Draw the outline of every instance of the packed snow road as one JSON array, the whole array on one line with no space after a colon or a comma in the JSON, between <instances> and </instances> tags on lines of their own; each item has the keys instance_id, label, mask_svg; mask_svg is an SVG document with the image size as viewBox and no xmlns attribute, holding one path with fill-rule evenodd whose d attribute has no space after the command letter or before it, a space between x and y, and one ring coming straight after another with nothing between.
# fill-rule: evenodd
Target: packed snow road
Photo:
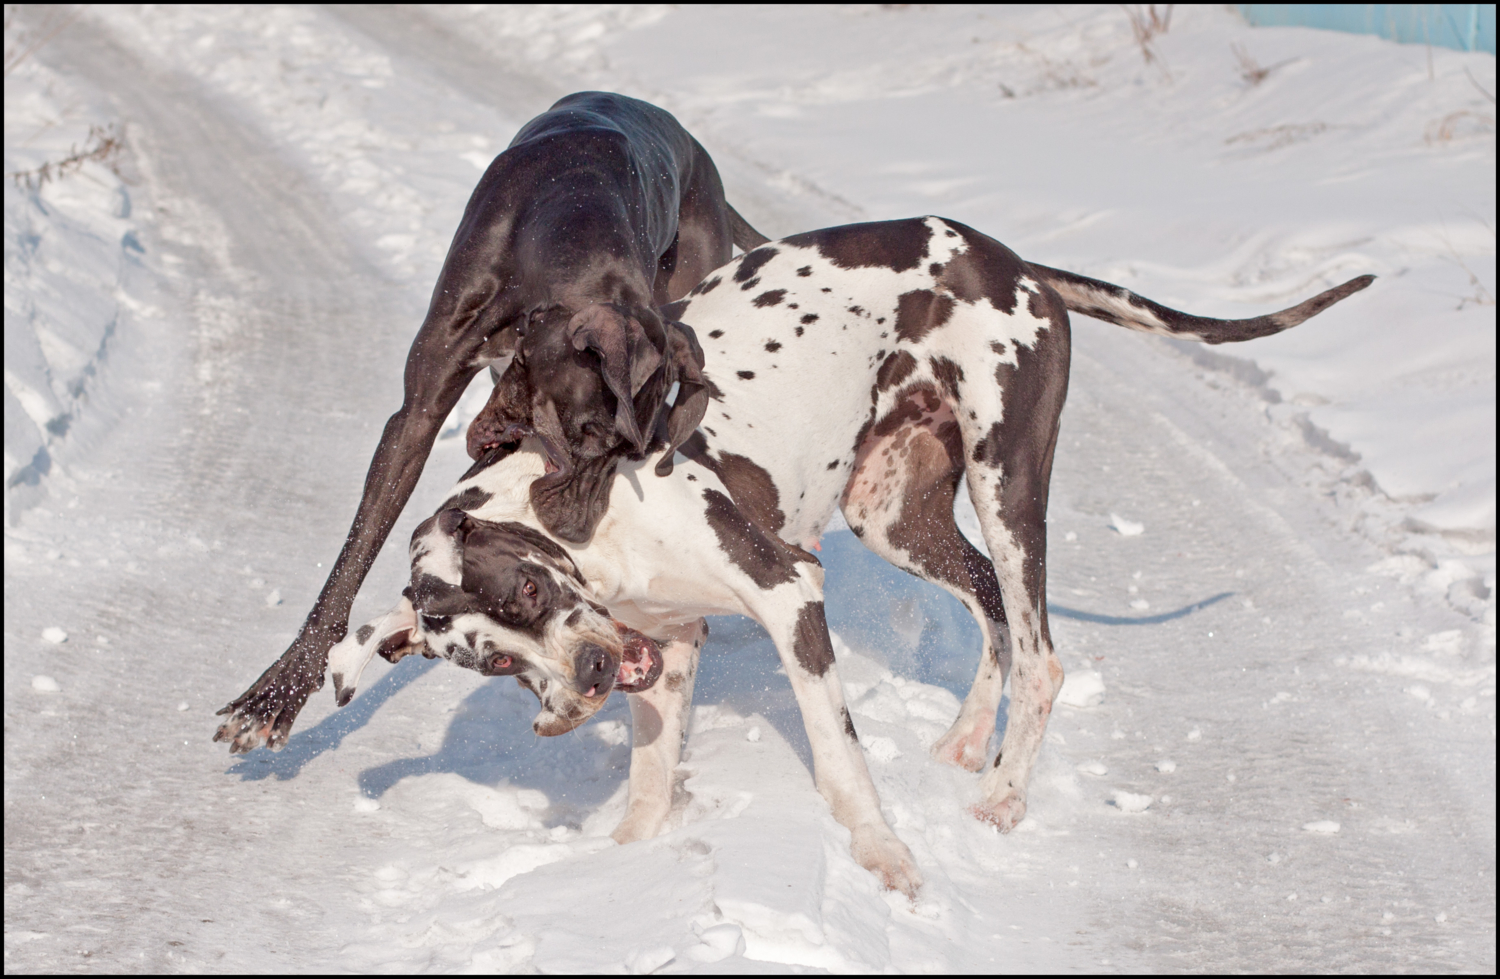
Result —
<instances>
[{"instance_id":1,"label":"packed snow road","mask_svg":"<svg viewBox=\"0 0 1500 979\"><path fill-rule=\"evenodd\" d=\"M1475 621L1398 577L1408 566L1359 531L1340 462L1277 425L1262 383L1232 364L1076 317L1073 371L1049 508L1052 627L1071 685L1052 722L1023 825L1003 838L965 815L979 780L926 757L971 680L979 636L958 604L877 560L841 529L823 539L830 616L850 703L889 817L928 877L916 904L878 890L812 787L799 717L768 640L746 620L716 619L701 675L677 811L663 838L619 848L607 836L622 812L630 717L619 702L572 736L538 741L529 730L535 701L514 686L413 657L387 669L341 711L325 691L310 701L285 752L232 759L211 740L217 710L289 643L343 538L377 434L400 397L400 368L452 229L479 171L522 121L573 85L565 63L551 75L468 41L453 21L403 10L193 9L90 13L55 35L15 77L64 109L126 124L131 152L118 187L140 249L112 294L122 310L86 405L7 531L5 607L6 971L711 971L791 968L869 971L1489 971L1494 969L1494 664ZM863 216L860 207L800 175L768 174L749 139L720 146L700 132L739 208L771 235ZM354 611L361 622L401 588L408 534L468 463L451 426ZM594 16L611 31L636 14L607 9Z\"/></svg>"}]
</instances>

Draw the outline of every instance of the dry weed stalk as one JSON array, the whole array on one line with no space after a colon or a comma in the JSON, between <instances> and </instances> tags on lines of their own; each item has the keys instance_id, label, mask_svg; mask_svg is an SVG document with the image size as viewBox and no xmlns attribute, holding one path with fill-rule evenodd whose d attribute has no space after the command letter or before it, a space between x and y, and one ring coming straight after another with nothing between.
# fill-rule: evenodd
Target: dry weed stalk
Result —
<instances>
[{"instance_id":1,"label":"dry weed stalk","mask_svg":"<svg viewBox=\"0 0 1500 979\"><path fill-rule=\"evenodd\" d=\"M1492 104L1496 104L1496 98L1495 94L1485 89L1474 77L1467 67L1464 70L1471 83L1480 93L1484 97Z\"/></svg>"},{"instance_id":2,"label":"dry weed stalk","mask_svg":"<svg viewBox=\"0 0 1500 979\"><path fill-rule=\"evenodd\" d=\"M1288 124L1240 133L1227 138L1224 144L1251 143L1268 137L1269 141L1262 149L1267 152L1309 139L1329 129L1329 125L1321 122L1315 122L1307 124Z\"/></svg>"},{"instance_id":3,"label":"dry weed stalk","mask_svg":"<svg viewBox=\"0 0 1500 979\"><path fill-rule=\"evenodd\" d=\"M1070 61L1057 62L1049 58L1044 54L1018 42L1015 46L1018 51L1036 60L1041 67L1044 79L1051 87L1059 89L1073 89L1094 87L1098 84L1097 80L1087 75ZM1001 83L1002 94L1008 97L1015 97L1014 91Z\"/></svg>"},{"instance_id":4,"label":"dry weed stalk","mask_svg":"<svg viewBox=\"0 0 1500 979\"><path fill-rule=\"evenodd\" d=\"M1247 86L1253 88L1265 80L1271 73L1297 59L1289 58L1268 67L1262 67L1254 57L1245 49L1239 45L1231 45L1231 50L1236 56L1240 76Z\"/></svg>"},{"instance_id":5,"label":"dry weed stalk","mask_svg":"<svg viewBox=\"0 0 1500 979\"><path fill-rule=\"evenodd\" d=\"M81 149L75 144L62 160L45 162L38 168L10 173L17 187L37 191L49 181L59 179L79 170L88 162L98 162L107 167L118 176L118 157L123 148L123 141L115 123L104 126L91 125L84 145Z\"/></svg>"},{"instance_id":6,"label":"dry weed stalk","mask_svg":"<svg viewBox=\"0 0 1500 979\"><path fill-rule=\"evenodd\" d=\"M15 31L15 44L11 42L15 21L16 12L14 7L8 7L5 14L4 29L6 40L3 73L7 76L37 50L53 38L80 16L83 9L68 10L61 8L52 8L40 27L28 41L23 32Z\"/></svg>"},{"instance_id":7,"label":"dry weed stalk","mask_svg":"<svg viewBox=\"0 0 1500 979\"><path fill-rule=\"evenodd\" d=\"M1447 233L1446 222L1441 237L1449 253L1447 257L1469 277L1471 287L1475 290L1473 296L1461 296L1456 310L1461 311L1469 304L1480 306L1496 306L1496 298L1483 284L1455 247ZM1477 217L1474 218L1494 236L1495 228Z\"/></svg>"},{"instance_id":8,"label":"dry weed stalk","mask_svg":"<svg viewBox=\"0 0 1500 979\"><path fill-rule=\"evenodd\" d=\"M1150 45L1155 36L1168 32L1173 8L1172 4L1161 5L1161 10L1156 4L1138 5L1121 4L1122 8L1127 13L1135 39L1142 52L1145 63L1149 65L1161 60Z\"/></svg>"},{"instance_id":9,"label":"dry weed stalk","mask_svg":"<svg viewBox=\"0 0 1500 979\"><path fill-rule=\"evenodd\" d=\"M1461 110L1447 114L1441 119L1429 123L1426 128L1425 139L1427 143L1446 143L1461 135L1471 136L1494 131L1495 125L1495 117L1487 113ZM1460 134L1461 128L1468 128L1468 132ZM1466 121L1470 125L1465 127Z\"/></svg>"}]
</instances>

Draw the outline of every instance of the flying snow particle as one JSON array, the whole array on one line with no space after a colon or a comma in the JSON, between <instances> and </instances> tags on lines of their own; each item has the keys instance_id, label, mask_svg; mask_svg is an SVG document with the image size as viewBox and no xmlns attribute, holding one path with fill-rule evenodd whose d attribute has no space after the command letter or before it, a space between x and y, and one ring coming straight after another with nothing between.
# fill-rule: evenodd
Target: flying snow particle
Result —
<instances>
[{"instance_id":1,"label":"flying snow particle","mask_svg":"<svg viewBox=\"0 0 1500 979\"><path fill-rule=\"evenodd\" d=\"M1135 858L1131 858L1127 860L1126 864L1129 869L1137 869L1139 865L1137 860Z\"/></svg>"},{"instance_id":2,"label":"flying snow particle","mask_svg":"<svg viewBox=\"0 0 1500 979\"><path fill-rule=\"evenodd\" d=\"M1188 732L1186 736L1186 740L1193 742L1201 741L1202 734L1201 730L1195 727Z\"/></svg>"},{"instance_id":3,"label":"flying snow particle","mask_svg":"<svg viewBox=\"0 0 1500 979\"><path fill-rule=\"evenodd\" d=\"M68 634L61 628L53 626L42 629L41 637L46 641L55 644L61 644L67 642L68 638Z\"/></svg>"},{"instance_id":4,"label":"flying snow particle","mask_svg":"<svg viewBox=\"0 0 1500 979\"><path fill-rule=\"evenodd\" d=\"M1176 765L1175 761L1168 759L1162 759L1155 763L1155 767L1158 772L1165 774L1175 773Z\"/></svg>"},{"instance_id":5,"label":"flying snow particle","mask_svg":"<svg viewBox=\"0 0 1500 979\"><path fill-rule=\"evenodd\" d=\"M281 604L282 598L279 589L274 589L266 595L265 600L266 606L273 607Z\"/></svg>"},{"instance_id":6,"label":"flying snow particle","mask_svg":"<svg viewBox=\"0 0 1500 979\"><path fill-rule=\"evenodd\" d=\"M56 693L60 692L60 686L54 678L44 675L37 675L32 677L31 684L33 690L42 693Z\"/></svg>"},{"instance_id":7,"label":"flying snow particle","mask_svg":"<svg viewBox=\"0 0 1500 979\"><path fill-rule=\"evenodd\" d=\"M186 701L180 701L175 709L180 712L184 712L190 709L190 704Z\"/></svg>"},{"instance_id":8,"label":"flying snow particle","mask_svg":"<svg viewBox=\"0 0 1500 979\"><path fill-rule=\"evenodd\" d=\"M1064 534L1064 540L1067 542L1075 542L1078 538L1077 532L1069 531Z\"/></svg>"},{"instance_id":9,"label":"flying snow particle","mask_svg":"<svg viewBox=\"0 0 1500 979\"><path fill-rule=\"evenodd\" d=\"M746 732L746 741L753 743L760 741L761 733L759 726L753 726Z\"/></svg>"},{"instance_id":10,"label":"flying snow particle","mask_svg":"<svg viewBox=\"0 0 1500 979\"><path fill-rule=\"evenodd\" d=\"M1130 607L1135 610L1142 611L1149 609L1150 605L1149 601L1142 599L1137 599L1130 602Z\"/></svg>"},{"instance_id":11,"label":"flying snow particle","mask_svg":"<svg viewBox=\"0 0 1500 979\"><path fill-rule=\"evenodd\" d=\"M1128 537L1138 536L1144 533L1144 524L1128 520L1111 512L1109 526L1117 531L1121 536Z\"/></svg>"},{"instance_id":12,"label":"flying snow particle","mask_svg":"<svg viewBox=\"0 0 1500 979\"><path fill-rule=\"evenodd\" d=\"M1339 822L1330 820L1311 821L1302 825L1302 830L1310 832L1324 834L1334 834L1339 832L1341 827Z\"/></svg>"}]
</instances>

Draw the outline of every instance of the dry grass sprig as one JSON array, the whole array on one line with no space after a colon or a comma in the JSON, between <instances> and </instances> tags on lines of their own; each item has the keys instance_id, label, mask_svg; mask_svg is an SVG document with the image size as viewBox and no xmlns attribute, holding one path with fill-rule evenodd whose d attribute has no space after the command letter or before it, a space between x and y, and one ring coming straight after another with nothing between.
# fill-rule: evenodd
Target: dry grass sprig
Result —
<instances>
[{"instance_id":1,"label":"dry grass sprig","mask_svg":"<svg viewBox=\"0 0 1500 979\"><path fill-rule=\"evenodd\" d=\"M1245 82L1248 87L1254 87L1262 82L1273 72L1293 62L1297 58L1289 58L1268 67L1262 67L1254 57L1245 49L1239 45L1231 45L1231 50L1235 54L1241 79Z\"/></svg>"},{"instance_id":2,"label":"dry grass sprig","mask_svg":"<svg viewBox=\"0 0 1500 979\"><path fill-rule=\"evenodd\" d=\"M1496 95L1484 89L1474 77L1467 67L1464 68L1465 72L1471 83L1480 93L1484 97L1492 104L1496 104Z\"/></svg>"},{"instance_id":3,"label":"dry grass sprig","mask_svg":"<svg viewBox=\"0 0 1500 979\"><path fill-rule=\"evenodd\" d=\"M1448 251L1448 255L1443 256L1451 261L1467 275L1474 292L1473 296L1460 296L1460 301L1456 309L1461 312L1467 305L1486 306L1496 306L1496 298L1483 284L1475 273L1468 265L1453 243L1448 235L1445 221L1444 230L1440 236ZM1489 231L1492 239L1496 233L1493 226L1479 218L1475 217L1482 227Z\"/></svg>"},{"instance_id":4,"label":"dry grass sprig","mask_svg":"<svg viewBox=\"0 0 1500 979\"><path fill-rule=\"evenodd\" d=\"M53 38L78 18L82 12L81 8L71 10L60 8L51 9L39 29L28 39L21 32L17 32L16 43L12 45L11 40L15 23L15 9L11 7L6 10L4 26L6 41L3 74L7 76L37 50Z\"/></svg>"},{"instance_id":5,"label":"dry grass sprig","mask_svg":"<svg viewBox=\"0 0 1500 979\"><path fill-rule=\"evenodd\" d=\"M79 170L88 162L99 162L118 175L119 156L123 149L123 140L115 123L104 126L92 125L82 149L75 144L70 150L69 154L60 160L44 162L41 166L28 170L14 172L8 175L15 181L17 187L37 191L49 181L60 179Z\"/></svg>"},{"instance_id":6,"label":"dry grass sprig","mask_svg":"<svg viewBox=\"0 0 1500 979\"><path fill-rule=\"evenodd\" d=\"M1173 8L1173 4L1158 5L1154 4L1138 5L1121 4L1122 8L1127 13L1135 39L1142 52L1145 63L1149 65L1161 60L1150 44L1156 36L1168 32Z\"/></svg>"}]
</instances>

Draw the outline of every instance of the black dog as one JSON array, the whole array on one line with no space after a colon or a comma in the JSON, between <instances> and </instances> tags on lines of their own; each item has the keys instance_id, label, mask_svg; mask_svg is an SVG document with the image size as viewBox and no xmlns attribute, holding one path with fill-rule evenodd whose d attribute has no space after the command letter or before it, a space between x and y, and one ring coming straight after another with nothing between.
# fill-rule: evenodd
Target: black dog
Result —
<instances>
[{"instance_id":1,"label":"black dog","mask_svg":"<svg viewBox=\"0 0 1500 979\"><path fill-rule=\"evenodd\" d=\"M306 698L323 685L329 648L346 636L349 611L365 576L418 480L440 427L476 372L508 357L545 366L518 372L532 400L530 426L552 444L570 447L551 461L557 470L535 484L538 512L551 514L558 533L571 539L592 529L567 524L580 485L585 493L601 481L575 477L611 463L610 453L626 440L636 453L647 446L633 409L649 380L662 399L685 370L691 381L702 358L690 336L662 322L650 307L675 300L732 256L732 244L748 250L766 241L725 202L719 173L703 147L664 109L608 92L570 95L526 125L482 177L464 213L406 363L403 404L383 430L348 537L321 593L292 646L247 690L218 713L230 715L214 735L237 752L282 747ZM589 368L578 391L580 374L549 369L562 356Z\"/></svg>"}]
</instances>

